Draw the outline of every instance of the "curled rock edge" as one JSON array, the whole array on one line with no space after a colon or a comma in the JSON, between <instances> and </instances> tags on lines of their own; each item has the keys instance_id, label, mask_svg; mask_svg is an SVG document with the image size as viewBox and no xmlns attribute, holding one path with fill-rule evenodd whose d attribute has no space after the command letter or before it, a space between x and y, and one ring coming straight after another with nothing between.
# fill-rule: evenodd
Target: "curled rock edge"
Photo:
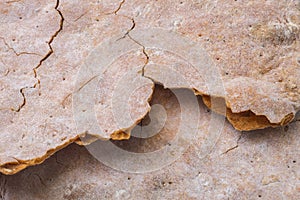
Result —
<instances>
[{"instance_id":1,"label":"curled rock edge","mask_svg":"<svg viewBox=\"0 0 300 200\"><path fill-rule=\"evenodd\" d=\"M83 133L71 139L54 149L49 150L41 157L29 160L20 160L16 159L16 161L4 164L0 166L0 172L6 175L12 175L17 173L31 166L37 165L42 163L48 158L60 150L73 143L75 143L81 146L85 146L97 141L98 140L108 140L92 134L87 133ZM240 113L233 113L230 108L226 107L226 117L231 124L232 124L234 128L240 131L248 131L267 128L272 127L284 126L293 120L294 117L288 116L287 117L288 120L283 119L284 124L276 124L270 123L268 119L264 116L257 116L251 111ZM120 130L116 131L110 135L110 139L115 140L128 140L130 137L130 133L135 126L139 124L142 119L150 112L151 108L149 102L151 101L154 89L153 86L151 95L147 101L150 108L147 113L144 114L144 116L134 123L132 126L125 130ZM193 91L196 96L200 96L201 96L204 103L211 110L211 96L202 94L200 95L199 92L194 89L188 88L181 88L184 89L189 89ZM223 115L223 113L218 111L218 109L212 109L213 112ZM222 97L218 97L222 100L225 101ZM173 89L171 88L167 88L163 87L166 89ZM154 82L153 82L155 84L159 84ZM84 141L82 140L84 137Z\"/></svg>"},{"instance_id":2,"label":"curled rock edge","mask_svg":"<svg viewBox=\"0 0 300 200\"><path fill-rule=\"evenodd\" d=\"M129 128L123 129L118 130L110 134L110 138L101 138L100 136L91 134L87 132L80 134L55 148L49 150L42 156L34 159L26 160L21 160L14 158L17 161L6 163L0 166L0 172L6 175L12 175L17 173L30 166L38 165L42 163L48 158L54 154L58 151L75 142L75 143L79 145L84 146L88 145L98 140L110 140L108 139L117 140L128 140L130 137L130 133L135 126L139 124L142 119L150 112L151 108L149 102L151 101L154 90L155 84L160 84L166 89L174 89L171 87L165 87L163 83L159 82L148 76L144 76L142 73L143 78L153 81L152 92L147 101L149 109L145 112L143 116L132 124ZM193 91L196 96L201 96L204 104L210 109L214 112L221 115L225 115L228 120L236 130L243 131L249 131L271 127L285 126L294 120L296 114L291 113L284 117L280 123L276 124L269 121L266 116L260 115L262 116L256 115L250 110L245 112L237 113L233 113L230 107L227 106L226 99L223 97L219 97L211 96L195 89L196 88L183 87L180 89L188 89ZM221 108L226 104L226 112L224 113ZM220 111L218 111L218 106L219 108L218 101L220 104ZM214 104L217 104L212 107L212 98ZM146 65L149 59L147 56Z\"/></svg>"},{"instance_id":3,"label":"curled rock edge","mask_svg":"<svg viewBox=\"0 0 300 200\"><path fill-rule=\"evenodd\" d=\"M208 95L202 94L202 99L204 103L208 108L217 113L223 115L225 115L227 119L237 131L251 131L255 130L268 128L270 127L275 128L281 126L285 126L292 122L295 118L295 114L294 113L290 113L283 118L280 123L271 123L267 117L263 115L257 115L253 112L250 110L243 112L238 113L234 113L228 105L223 97L212 97ZM218 112L218 110L211 107L211 98L218 99L214 101L216 102L220 102L220 104L222 104L226 105L226 113ZM219 106L215 106L213 107L217 107Z\"/></svg>"}]
</instances>

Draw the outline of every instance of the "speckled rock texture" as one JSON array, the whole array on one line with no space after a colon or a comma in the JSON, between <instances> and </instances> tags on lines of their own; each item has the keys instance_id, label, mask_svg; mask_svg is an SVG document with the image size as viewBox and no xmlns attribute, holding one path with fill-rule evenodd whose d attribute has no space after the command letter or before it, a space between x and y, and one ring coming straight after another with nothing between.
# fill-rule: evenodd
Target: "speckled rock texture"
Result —
<instances>
[{"instance_id":1,"label":"speckled rock texture","mask_svg":"<svg viewBox=\"0 0 300 200\"><path fill-rule=\"evenodd\" d=\"M113 2L101 3L97 2L84 3L80 2L82 11L74 10L76 2L43 1L38 3L28 0L27 1L1 2L1 23L1 35L6 36L1 39L1 87L0 108L1 122L0 126L2 139L0 143L0 172L7 174L13 174L31 165L39 164L56 151L75 141L79 140L79 134L83 136L87 130L78 133L73 119L72 100L72 93L82 89L75 87L77 75L83 61L100 42L114 34L124 36L132 25L132 21L126 17L116 16L113 11L119 2L111 4ZM151 96L154 83L148 79L144 78L139 82L148 86L141 88L130 103L137 108L132 117L135 121L129 126L132 126L144 117L149 110L148 100ZM110 122L103 125L108 131L99 136L95 133L98 137L120 139L128 138L128 133L124 133L114 124ZM106 79L98 84L113 86L114 79L108 75L116 77L125 75L127 70L118 70L121 61L112 63L109 70L103 74L108 74ZM141 56L124 57L126 63L144 66L144 55L141 50ZM99 120L105 118L106 122L112 117L108 109L102 111L100 105L96 109L100 109ZM109 87L105 90L98 91L107 96L104 103L111 98ZM103 107L109 104L103 104L100 99L98 103ZM140 107L138 102L144 102ZM79 16L85 13L84 17ZM128 64L127 68L132 66ZM111 69L115 70L116 74Z\"/></svg>"},{"instance_id":2,"label":"speckled rock texture","mask_svg":"<svg viewBox=\"0 0 300 200\"><path fill-rule=\"evenodd\" d=\"M230 123L238 130L249 130L281 126L292 123L288 132L284 132L282 128L246 133L242 135L236 150L221 154L232 147L232 141L240 134L227 124L220 143L205 161L197 159L197 143L193 144L187 153L169 169L153 175L139 175L135 177L140 195L168 195L167 192L148 194L145 189L149 187L151 191L171 191L192 198L209 195L221 199L226 196L239 197L240 193L255 198L260 196L274 195L293 198L299 191L299 170L297 162L293 163L294 157L299 157L297 133L300 131L295 116L300 107L300 65L299 61L300 3L296 0L266 1L184 1L142 1L136 0L116 1L69 1L65 0L49 1L22 0L24 1L4 1L0 3L0 114L1 118L0 171L5 174L14 174L29 166L39 164L51 155L71 143L79 142L79 135L84 136L86 132L100 138L127 139L131 128L143 118L149 110L148 102L154 84L150 79L163 84L165 80L150 63L170 62L175 65L168 66L175 70L178 66L167 53L158 56L148 48L146 41L136 41L134 36L139 36L139 31L155 27L173 31L201 44L220 71L225 90L225 95L209 93L201 82L206 72L189 74L188 68L179 67L181 74L192 82L184 87L195 90L195 94L203 96L204 103L209 107L211 98L220 98L226 106L226 115ZM99 44L113 36L119 36L120 41L127 40L139 47L139 52L135 52L111 64L100 84L114 88L114 77L122 77L131 64L142 67L135 73L145 87L140 89L130 103L140 106L134 114L134 121L121 128L112 123L103 123L107 128L107 133L94 133L89 130L76 131L72 107L73 102L72 94L82 88L76 88L76 81L82 64ZM53 157L44 165L30 169L17 176L8 178L2 176L4 186L1 195L16 195L25 196L29 199L54 195L60 198L73 199L72 195L81 195L86 199L100 191L109 197L128 195L128 188L123 189L112 180L124 180L124 188L127 183L127 175L116 172L104 167L88 156L86 151L78 147L72 146L61 153L67 161L57 164ZM107 99L97 99L98 119L103 122L110 121L111 114L100 115L107 107L109 99L114 99L109 90L103 90L101 94L108 95ZM58 178L53 177L51 180L64 183L71 191L60 191L66 188L51 183L50 179L51 174L57 174ZM33 195L24 187L35 187L36 181L41 181L42 185ZM70 176L71 170L75 173L85 172L94 180L93 184L84 176ZM182 87L175 78L168 82L168 88ZM32 184L21 185L21 180L30 177ZM105 185L104 181L99 182L97 176L111 184ZM173 177L169 184L167 176ZM212 192L214 187L218 188L216 193ZM16 187L9 187L15 181ZM78 152L73 154L67 155L71 151ZM87 172L85 166L92 171ZM88 167L85 162L91 163ZM285 190L279 190L283 186Z\"/></svg>"},{"instance_id":3,"label":"speckled rock texture","mask_svg":"<svg viewBox=\"0 0 300 200\"><path fill-rule=\"evenodd\" d=\"M203 158L199 150L202 140L203 134L199 134L184 154L174 163L158 171L142 174L127 173L118 171L104 165L92 156L85 147L73 144L60 151L40 165L28 168L12 176L0 175L0 198L5 199L26 199L30 200L41 199L126 199L196 199L264 199L268 200L277 199L287 199L296 200L300 198L300 171L299 132L300 124L298 120L285 128L268 129L241 133L236 130L227 122L219 139L214 147L207 156ZM162 130L156 137L142 141L133 140L123 141L117 141L116 145L130 151L138 152L151 151L165 145L177 127L174 122L178 121L179 113L172 110L167 110L169 117L166 123L166 129ZM161 88L159 93L155 93L151 103L159 103L172 107L178 104L174 99L171 92L167 90L162 92ZM200 124L201 130L206 132L211 115L199 98L199 107L201 111ZM166 101L166 95L170 97L171 101ZM97 145L97 142L92 144Z\"/></svg>"},{"instance_id":4,"label":"speckled rock texture","mask_svg":"<svg viewBox=\"0 0 300 200\"><path fill-rule=\"evenodd\" d=\"M130 16L135 19L136 26L133 32L138 34L139 30L145 27L161 27L179 32L190 38L201 43L215 63L220 71L226 92L225 96L221 96L232 113L250 112L257 116L266 116L266 123L259 126L242 126L238 120L231 120L232 124L240 130L248 130L288 124L294 117L299 108L299 78L300 74L299 67L299 40L300 6L299 1L280 1L275 5L273 1L252 1L248 2L238 1L198 1L165 1L160 3L152 1L145 4L137 1L127 1L123 6L119 13L128 14L128 9L132 12ZM183 71L191 82L191 87L199 94L220 97L214 94L207 94L204 85L198 85L207 72L203 71L191 74ZM155 67L146 66L144 73L160 83L164 81ZM156 56L149 52L149 62L160 62L173 59L168 56ZM182 85L175 80L169 86L178 88ZM172 68L176 69L177 65L173 64Z\"/></svg>"}]
</instances>

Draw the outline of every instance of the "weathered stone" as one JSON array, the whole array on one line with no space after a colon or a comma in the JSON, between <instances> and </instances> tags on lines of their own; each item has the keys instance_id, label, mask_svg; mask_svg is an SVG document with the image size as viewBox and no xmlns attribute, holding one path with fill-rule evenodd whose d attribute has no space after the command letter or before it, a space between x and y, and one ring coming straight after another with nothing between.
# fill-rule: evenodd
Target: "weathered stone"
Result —
<instances>
[{"instance_id":1,"label":"weathered stone","mask_svg":"<svg viewBox=\"0 0 300 200\"><path fill-rule=\"evenodd\" d=\"M289 125L289 129L285 130L281 128L252 131L245 133L238 132L233 127L226 123L217 143L207 156L203 158L199 152L203 143L203 138L207 132L211 118L211 112L206 112L206 108L199 98L199 107L201 114L199 128L199 132L191 142L190 146L184 154L174 163L155 172L140 174L121 172L104 165L96 159L83 147L72 145L60 151L40 165L29 168L13 176L0 175L0 194L3 198L12 199L131 199L197 199L201 198L218 199L299 199L299 144L299 134L300 122L295 122ZM173 109L167 109L168 117L165 128L154 137L149 139L118 141L117 145L125 150L140 153L147 151L153 151L165 145L173 136L172 132L177 130L178 121L180 121L180 112L173 112ZM159 93L154 94L151 104L159 103L165 106L177 107L178 103L172 92L158 88ZM167 96L170 100L166 101Z\"/></svg>"},{"instance_id":2,"label":"weathered stone","mask_svg":"<svg viewBox=\"0 0 300 200\"><path fill-rule=\"evenodd\" d=\"M62 1L52 2L28 0L24 1L6 1L0 4L1 13L0 42L0 112L1 120L0 125L2 139L0 143L0 172L7 174L13 174L29 166L38 164L60 149L75 141L82 144L91 143L95 138L110 139L123 139L128 138L130 131L149 111L148 101L151 95L154 83L149 79L162 83L165 87L174 88L182 87L193 89L195 93L204 96L204 102L209 102L205 97L209 96L223 99L225 111L229 121L239 130L249 130L284 125L291 122L300 107L299 56L299 1L259 2L245 2L225 0L221 2L201 1L120 1ZM186 39L203 47L207 56L217 68L224 85L224 94L212 92L206 86L209 68L201 68L202 71L192 71L184 61L185 55L169 56L172 52L156 53L140 33L154 27L184 35ZM74 102L73 94L86 89L89 84L101 85L95 104L96 116L105 132L98 132L92 127L81 127L80 131L76 130L72 106ZM99 82L91 76L77 78L78 74L85 64L97 63L97 58L91 55L92 51L104 42L117 37L114 44L128 44L136 49L127 54L119 57L110 64L105 72L99 71L96 77L104 74L105 79ZM137 105L130 113L126 113L131 119L121 117L121 121L112 122L114 113L111 101L119 100L108 89L114 88L120 80L126 81L126 73L131 72L132 67L137 69L132 73L143 87L133 93L127 105ZM163 70L164 65L170 69L179 69L178 73L189 82L179 81L176 77L162 78L159 70ZM212 105L212 109L217 112L223 104ZM92 138L80 142L79 136ZM158 62L163 65L151 65ZM172 53L177 53L178 48Z\"/></svg>"}]
</instances>

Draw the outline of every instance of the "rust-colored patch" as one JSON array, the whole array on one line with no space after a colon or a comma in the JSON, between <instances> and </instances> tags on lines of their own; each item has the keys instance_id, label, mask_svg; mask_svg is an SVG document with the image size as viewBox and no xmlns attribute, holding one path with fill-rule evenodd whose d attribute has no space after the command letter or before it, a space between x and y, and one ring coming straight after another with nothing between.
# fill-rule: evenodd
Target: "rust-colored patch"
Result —
<instances>
[{"instance_id":1,"label":"rust-colored patch","mask_svg":"<svg viewBox=\"0 0 300 200\"><path fill-rule=\"evenodd\" d=\"M226 107L226 116L228 120L233 126L236 129L240 131L249 131L258 129L262 129L270 127L276 127L282 125L280 124L276 124L270 123L268 119L264 116L258 116L253 113L254 112L248 111L247 111L239 113L233 113L230 108ZM203 94L202 98L205 105L216 113L224 115L224 112L222 112L221 108L223 108L225 101L223 98L216 98L219 100L214 102L214 105L212 109L211 97ZM218 106L217 102L218 102L222 103Z\"/></svg>"}]
</instances>

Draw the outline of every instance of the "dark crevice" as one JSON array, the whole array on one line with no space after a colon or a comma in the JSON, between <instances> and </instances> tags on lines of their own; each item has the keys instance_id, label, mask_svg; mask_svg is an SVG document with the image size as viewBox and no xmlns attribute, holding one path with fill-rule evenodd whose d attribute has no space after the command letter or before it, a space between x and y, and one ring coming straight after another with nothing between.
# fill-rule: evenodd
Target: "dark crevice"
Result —
<instances>
[{"instance_id":1,"label":"dark crevice","mask_svg":"<svg viewBox=\"0 0 300 200\"><path fill-rule=\"evenodd\" d=\"M142 69L142 76L145 77L144 74L145 76L145 68L149 62L149 58L150 60L149 56L146 51L144 45L143 47L143 53L146 57L146 61Z\"/></svg>"},{"instance_id":2,"label":"dark crevice","mask_svg":"<svg viewBox=\"0 0 300 200\"><path fill-rule=\"evenodd\" d=\"M47 54L40 60L38 65L34 68L33 67L34 77L37 81L32 87L25 87L20 89L20 92L23 98L23 102L22 103L18 108L19 109L11 109L13 110L11 111L20 112L22 108L26 105L26 97L24 91L25 89L32 88L40 88L40 80L38 77L38 72L37 74L38 69L42 66L43 62L49 58L53 53L54 52L52 47L51 45L57 36L63 29L64 18L61 11L58 8L60 4L60 0L57 0L56 2L55 9L61 17L59 29L52 35L50 39L47 43L49 47L49 50ZM14 52L16 53L15 50ZM28 52L27 54L29 54ZM39 94L40 96L40 93Z\"/></svg>"},{"instance_id":3,"label":"dark crevice","mask_svg":"<svg viewBox=\"0 0 300 200\"><path fill-rule=\"evenodd\" d=\"M7 76L9 74L10 70L8 68L4 75L5 76Z\"/></svg>"},{"instance_id":4,"label":"dark crevice","mask_svg":"<svg viewBox=\"0 0 300 200\"><path fill-rule=\"evenodd\" d=\"M146 60L144 66L142 68L142 75L144 78L144 70L146 66L149 62L149 56L146 51L146 47L138 41L133 38L130 36L130 32L136 27L136 24L134 18L131 18L133 24L132 26L123 37L124 39L127 35L129 39L130 39L138 45L142 47L142 51L144 55L146 58Z\"/></svg>"},{"instance_id":5,"label":"dark crevice","mask_svg":"<svg viewBox=\"0 0 300 200\"><path fill-rule=\"evenodd\" d=\"M144 66L142 68L142 76L146 78L148 78L144 76L145 72L145 68L149 62L150 57L149 56L146 51L146 49L144 45L143 45L139 42L132 38L129 34L128 32L128 37L137 44L142 47L142 51L144 55L146 58Z\"/></svg>"},{"instance_id":6,"label":"dark crevice","mask_svg":"<svg viewBox=\"0 0 300 200\"><path fill-rule=\"evenodd\" d=\"M11 110L16 112L20 112L20 111L26 104L26 97L24 91L24 90L28 88L29 87L23 87L25 88L21 88L20 91L19 91L22 96L23 100L21 105L18 105L20 106L16 109L12 108Z\"/></svg>"},{"instance_id":7,"label":"dark crevice","mask_svg":"<svg viewBox=\"0 0 300 200\"><path fill-rule=\"evenodd\" d=\"M75 19L74 22L77 22L79 20L88 13L87 11L85 12Z\"/></svg>"},{"instance_id":8,"label":"dark crevice","mask_svg":"<svg viewBox=\"0 0 300 200\"><path fill-rule=\"evenodd\" d=\"M60 0L57 0L55 8L56 12L57 11L61 18L60 22L60 26L58 30L52 35L48 43L49 49L50 49L46 55L42 58L37 66L33 69L34 73L34 77L37 79L37 83L32 87L36 88L37 86L40 87L40 79L38 77L37 70L40 68L44 61L48 59L53 53L54 52L52 47L51 45L54 40L57 36L63 29L64 18L61 11L58 9L60 2Z\"/></svg>"},{"instance_id":9,"label":"dark crevice","mask_svg":"<svg viewBox=\"0 0 300 200\"><path fill-rule=\"evenodd\" d=\"M9 1L5 2L6 4L17 3L21 1L22 0L11 0L13 1Z\"/></svg>"},{"instance_id":10,"label":"dark crevice","mask_svg":"<svg viewBox=\"0 0 300 200\"><path fill-rule=\"evenodd\" d=\"M105 13L106 15L110 15L114 14L117 15L120 10L125 2L127 0L122 0L119 4L117 8L115 10L111 12Z\"/></svg>"},{"instance_id":11,"label":"dark crevice","mask_svg":"<svg viewBox=\"0 0 300 200\"><path fill-rule=\"evenodd\" d=\"M113 13L117 15L117 14L122 7L122 6L125 2L125 0L122 0L119 5L118 7Z\"/></svg>"},{"instance_id":12,"label":"dark crevice","mask_svg":"<svg viewBox=\"0 0 300 200\"><path fill-rule=\"evenodd\" d=\"M239 147L238 145L235 146L230 148L223 153L221 154L226 154L231 151Z\"/></svg>"},{"instance_id":13,"label":"dark crevice","mask_svg":"<svg viewBox=\"0 0 300 200\"><path fill-rule=\"evenodd\" d=\"M127 16L123 16L128 18L132 21L132 25L130 29L125 33L123 37L122 37L117 40L125 39L123 38L127 37L133 41L133 42L142 47L142 51L144 55L146 58L144 66L142 68L142 76L146 78L148 78L144 76L144 70L146 66L149 62L149 55L147 54L145 46L141 44L141 43L130 36L130 32L136 27L136 24L134 18L131 18Z\"/></svg>"},{"instance_id":14,"label":"dark crevice","mask_svg":"<svg viewBox=\"0 0 300 200\"><path fill-rule=\"evenodd\" d=\"M120 15L127 18L131 20L132 21L132 25L129 30L125 33L123 37L122 37L117 40L125 39L123 38L127 37L137 44L142 47L142 51L146 58L146 60L141 72L143 77L144 77L144 70L146 66L149 62L149 55L147 54L145 46L140 43L130 36L130 32L136 27L136 24L134 18L128 17L130 16ZM119 12L125 2L125 0L122 0L119 5L117 9L111 13L107 13L109 14L113 14L118 15L117 13ZM147 78L146 76L145 78Z\"/></svg>"},{"instance_id":15,"label":"dark crevice","mask_svg":"<svg viewBox=\"0 0 300 200\"><path fill-rule=\"evenodd\" d=\"M136 41L129 36L129 33L135 28L136 24L134 19L132 18L130 18L126 16L123 17L126 17L132 21L132 25L128 31L124 34L125 35L120 38L116 40L118 41L125 38L127 36L136 43L138 43L140 45L142 44L140 44Z\"/></svg>"},{"instance_id":16,"label":"dark crevice","mask_svg":"<svg viewBox=\"0 0 300 200\"><path fill-rule=\"evenodd\" d=\"M239 141L241 140L242 136L243 135L240 135L237 141L235 146L230 148L221 154L221 155L226 154L233 150L237 149L239 146Z\"/></svg>"},{"instance_id":17,"label":"dark crevice","mask_svg":"<svg viewBox=\"0 0 300 200\"><path fill-rule=\"evenodd\" d=\"M30 52L18 52L13 48L6 42L5 38L1 37L0 38L8 49L13 51L16 56L25 55L32 55L41 56L41 55L36 53Z\"/></svg>"}]
</instances>

